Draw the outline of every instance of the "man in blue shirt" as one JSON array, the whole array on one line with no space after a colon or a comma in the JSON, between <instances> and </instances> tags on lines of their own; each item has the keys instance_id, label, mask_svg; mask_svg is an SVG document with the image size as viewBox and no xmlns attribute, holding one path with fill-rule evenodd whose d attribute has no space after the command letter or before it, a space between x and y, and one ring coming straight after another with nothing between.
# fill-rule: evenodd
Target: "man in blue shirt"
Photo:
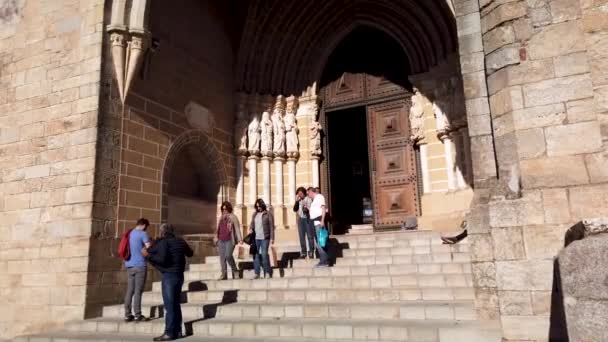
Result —
<instances>
[{"instance_id":1,"label":"man in blue shirt","mask_svg":"<svg viewBox=\"0 0 608 342\"><path fill-rule=\"evenodd\" d=\"M137 221L136 227L132 229L129 238L129 242L130 256L129 260L125 261L125 265L127 272L127 290L125 298L125 321L129 322L134 321L142 321L146 319L141 312L141 299L146 279L147 269L146 261L141 252L144 247L149 248L151 244L149 237L146 231L149 225L149 220L142 218ZM133 311L135 315L132 314L132 304L134 309Z\"/></svg>"}]
</instances>

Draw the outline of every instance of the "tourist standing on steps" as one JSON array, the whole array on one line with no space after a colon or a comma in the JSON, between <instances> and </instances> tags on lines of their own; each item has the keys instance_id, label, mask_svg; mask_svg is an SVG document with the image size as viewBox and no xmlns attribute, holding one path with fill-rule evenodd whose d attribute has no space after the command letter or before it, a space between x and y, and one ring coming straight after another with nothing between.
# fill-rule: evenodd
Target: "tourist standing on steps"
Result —
<instances>
[{"instance_id":1,"label":"tourist standing on steps","mask_svg":"<svg viewBox=\"0 0 608 342\"><path fill-rule=\"evenodd\" d=\"M129 260L125 261L125 265L127 273L127 289L124 301L125 322L138 321L143 321L147 318L141 314L141 301L147 274L147 265L144 257L141 252L142 248L152 246L149 237L146 231L149 226L149 220L142 218L136 222L136 227L132 229L129 235L129 242L130 256Z\"/></svg>"},{"instance_id":2,"label":"tourist standing on steps","mask_svg":"<svg viewBox=\"0 0 608 342\"><path fill-rule=\"evenodd\" d=\"M230 267L232 272L232 278L236 280L238 271L233 255L234 249L237 243L242 245L242 236L240 223L236 215L233 214L233 207L229 201L224 201L221 206L221 210L222 214L218 224L215 238L218 248L218 252L220 260L221 270L221 275L219 280L227 280L227 263Z\"/></svg>"},{"instance_id":3,"label":"tourist standing on steps","mask_svg":"<svg viewBox=\"0 0 608 342\"><path fill-rule=\"evenodd\" d=\"M310 205L312 201L307 195L307 190L303 187L299 187L296 191L296 200L293 209L297 214L297 222L301 249L300 258L305 258L307 255L307 245L306 241L308 238L308 255L310 259L314 259L314 234L315 236L314 228L310 219Z\"/></svg>"},{"instance_id":4,"label":"tourist standing on steps","mask_svg":"<svg viewBox=\"0 0 608 342\"><path fill-rule=\"evenodd\" d=\"M176 236L173 225L167 224L163 224L161 227L161 239L149 248L143 248L142 253L146 258L161 274L161 283L163 303L165 311L165 331L163 335L152 339L155 341L172 341L182 336L182 316L180 300L180 296L184 280L184 274L186 261L186 257L193 257L193 251L185 241L181 238Z\"/></svg>"},{"instance_id":5,"label":"tourist standing on steps","mask_svg":"<svg viewBox=\"0 0 608 342\"><path fill-rule=\"evenodd\" d=\"M308 190L308 195L312 200L310 208L310 217L315 229L315 246L319 255L320 262L315 267L328 267L329 265L328 257L327 253L324 248L319 245L317 237L321 229L326 229L326 211L325 198L320 192L319 188L311 187Z\"/></svg>"},{"instance_id":6,"label":"tourist standing on steps","mask_svg":"<svg viewBox=\"0 0 608 342\"><path fill-rule=\"evenodd\" d=\"M255 210L249 226L249 232L255 234L257 253L254 260L255 279L259 279L261 274L260 265L262 263L266 277L272 277L272 271L270 265L270 260L268 252L269 246L274 244L274 222L272 213L269 212L265 203L262 199L257 199L254 206Z\"/></svg>"}]
</instances>

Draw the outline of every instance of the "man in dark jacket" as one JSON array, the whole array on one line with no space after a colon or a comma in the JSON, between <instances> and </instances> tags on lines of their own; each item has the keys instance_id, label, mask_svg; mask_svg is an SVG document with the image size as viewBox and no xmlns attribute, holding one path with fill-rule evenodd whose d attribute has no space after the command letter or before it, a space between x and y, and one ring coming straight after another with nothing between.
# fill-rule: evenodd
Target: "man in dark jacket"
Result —
<instances>
[{"instance_id":1,"label":"man in dark jacket","mask_svg":"<svg viewBox=\"0 0 608 342\"><path fill-rule=\"evenodd\" d=\"M161 239L148 248L141 251L146 258L161 274L163 304L166 311L165 320L165 333L161 336L154 338L153 341L171 341L180 337L182 330L182 317L180 301L180 295L184 279L184 273L186 261L184 257L193 257L193 251L183 239L176 236L172 225L164 223L161 227Z\"/></svg>"}]
</instances>

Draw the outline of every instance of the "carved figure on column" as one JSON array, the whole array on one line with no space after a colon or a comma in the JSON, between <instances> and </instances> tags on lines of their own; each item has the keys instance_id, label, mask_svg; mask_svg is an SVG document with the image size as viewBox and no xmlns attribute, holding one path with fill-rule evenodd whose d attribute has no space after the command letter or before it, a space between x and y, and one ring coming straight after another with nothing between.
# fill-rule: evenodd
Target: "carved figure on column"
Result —
<instances>
[{"instance_id":1,"label":"carved figure on column","mask_svg":"<svg viewBox=\"0 0 608 342\"><path fill-rule=\"evenodd\" d=\"M321 136L323 128L318 120L315 115L313 120L311 124L311 135L310 139L311 143L311 155L318 157L322 155Z\"/></svg>"},{"instance_id":2,"label":"carved figure on column","mask_svg":"<svg viewBox=\"0 0 608 342\"><path fill-rule=\"evenodd\" d=\"M248 151L248 136L247 138L248 131L248 127L245 110L244 95L240 95L238 100L237 111L237 117L235 125L234 140L234 144L235 150L238 155L246 155Z\"/></svg>"},{"instance_id":3,"label":"carved figure on column","mask_svg":"<svg viewBox=\"0 0 608 342\"><path fill-rule=\"evenodd\" d=\"M285 112L285 98L281 95L279 95L276 100L272 116L272 124L274 136L273 143L273 154L275 158L284 158L285 156L286 129L283 119Z\"/></svg>"},{"instance_id":4,"label":"carved figure on column","mask_svg":"<svg viewBox=\"0 0 608 342\"><path fill-rule=\"evenodd\" d=\"M273 155L273 124L270 118L270 115L268 111L264 111L262 115L262 119L260 123L261 129L261 152L263 156L270 157Z\"/></svg>"},{"instance_id":5,"label":"carved figure on column","mask_svg":"<svg viewBox=\"0 0 608 342\"><path fill-rule=\"evenodd\" d=\"M294 96L292 96L287 99L286 113L284 123L285 123L287 156L290 158L298 158L299 154L299 141L298 136L299 130L297 126L296 114L298 107L298 99Z\"/></svg>"},{"instance_id":6,"label":"carved figure on column","mask_svg":"<svg viewBox=\"0 0 608 342\"><path fill-rule=\"evenodd\" d=\"M415 143L420 142L425 139L424 124L424 110L422 100L422 96L420 92L417 88L414 88L414 94L411 99L412 103L410 110L409 117L411 129L411 135L410 139Z\"/></svg>"},{"instance_id":7,"label":"carved figure on column","mask_svg":"<svg viewBox=\"0 0 608 342\"><path fill-rule=\"evenodd\" d=\"M260 118L257 111L258 111L257 95L253 95L252 101L249 104L250 115L249 124L247 128L247 139L249 154L256 156L260 154L260 137L261 131L260 122Z\"/></svg>"}]
</instances>

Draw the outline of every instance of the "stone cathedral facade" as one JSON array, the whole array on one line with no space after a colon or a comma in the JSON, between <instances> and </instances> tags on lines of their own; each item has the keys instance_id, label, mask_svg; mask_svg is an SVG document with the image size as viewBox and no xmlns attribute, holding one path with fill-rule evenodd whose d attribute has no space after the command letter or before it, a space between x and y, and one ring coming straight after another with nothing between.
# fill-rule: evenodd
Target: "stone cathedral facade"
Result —
<instances>
[{"instance_id":1,"label":"stone cathedral facade","mask_svg":"<svg viewBox=\"0 0 608 342\"><path fill-rule=\"evenodd\" d=\"M215 227L221 201L230 200L246 227L256 198L263 198L275 213L278 243L296 244L297 229L292 208L297 186L320 186L337 221L345 228L365 224L374 231L394 230L414 216L420 230L453 231L466 219L470 241L476 312L479 318L499 322L504 341L546 341L550 323L555 257L563 246L566 229L583 220L608 215L608 2L604 0L348 0L153 1L149 0L0 0L0 307L0 339L61 328L66 321L100 316L102 305L120 303L125 274L115 250L121 234L142 216L152 221L152 236L162 222L172 222L196 245L198 256L214 254L209 241ZM350 196L353 187L367 191ZM357 212L349 212L351 196ZM356 110L362 123L354 124Z\"/></svg>"}]
</instances>

